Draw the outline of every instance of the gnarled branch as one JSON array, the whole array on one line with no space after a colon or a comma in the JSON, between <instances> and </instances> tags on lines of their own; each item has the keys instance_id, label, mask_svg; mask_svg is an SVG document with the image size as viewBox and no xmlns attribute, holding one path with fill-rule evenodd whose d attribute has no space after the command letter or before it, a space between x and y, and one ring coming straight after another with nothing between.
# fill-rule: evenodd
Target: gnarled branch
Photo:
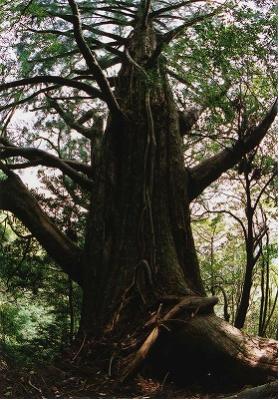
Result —
<instances>
[{"instance_id":1,"label":"gnarled branch","mask_svg":"<svg viewBox=\"0 0 279 400\"><path fill-rule=\"evenodd\" d=\"M239 162L243 156L255 148L263 139L274 120L277 114L277 99L272 107L260 123L253 128L249 130L242 140L237 141L231 148L227 148L216 155L202 162L195 167L189 170L189 179L188 183L189 199L191 201L203 192L203 190L220 177L225 172Z\"/></svg>"},{"instance_id":2,"label":"gnarled branch","mask_svg":"<svg viewBox=\"0 0 279 400\"><path fill-rule=\"evenodd\" d=\"M155 18L161 16L163 17L162 13L163 15L166 11L167 12L173 11L196 2L200 2L203 0L185 0L187 1L182 1L175 4L172 4L168 6L164 7L152 12L150 15L151 18Z\"/></svg>"},{"instance_id":3,"label":"gnarled branch","mask_svg":"<svg viewBox=\"0 0 279 400\"><path fill-rule=\"evenodd\" d=\"M7 177L0 181L0 209L12 212L29 230L32 234L40 243L54 261L61 267L63 271L69 275L71 279L80 284L81 284L81 250L64 234L59 230L42 209L36 200L24 185L18 176L5 167L1 162L0 167Z\"/></svg>"},{"instance_id":4,"label":"gnarled branch","mask_svg":"<svg viewBox=\"0 0 279 400\"><path fill-rule=\"evenodd\" d=\"M118 115L121 113L118 103L110 87L109 83L100 66L94 54L90 49L85 40L83 35L82 28L78 6L74 0L68 0L70 6L73 14L72 19L73 26L75 39L80 51L84 58L88 67L92 73L95 78L97 83L99 86L105 100L111 112Z\"/></svg>"},{"instance_id":5,"label":"gnarled branch","mask_svg":"<svg viewBox=\"0 0 279 400\"><path fill-rule=\"evenodd\" d=\"M104 100L101 92L97 89L89 85L79 81L72 80L72 79L65 78L58 76L45 75L27 78L15 81L7 82L0 85L0 92L11 88L15 88L28 85L39 84L46 84L50 83L55 84L62 86L66 86L74 88L83 91L88 94L93 98L98 98Z\"/></svg>"},{"instance_id":6,"label":"gnarled branch","mask_svg":"<svg viewBox=\"0 0 279 400\"><path fill-rule=\"evenodd\" d=\"M183 34L184 30L194 25L199 22L203 22L202 21L215 15L219 12L221 7L210 13L206 14L196 15L191 18L187 19L185 23L180 25L164 34L160 39L156 48L153 54L150 59L149 64L152 65L158 58L162 52L165 46L167 45L173 40L177 38L182 34Z\"/></svg>"},{"instance_id":7,"label":"gnarled branch","mask_svg":"<svg viewBox=\"0 0 279 400\"><path fill-rule=\"evenodd\" d=\"M85 176L81 175L77 170L84 172L86 168L85 168L83 164L81 166L73 161L69 161L61 159L45 151L39 149L33 148L23 148L17 147L13 145L0 145L0 159L12 157L23 157L29 160L32 163L28 166L41 165L60 169L63 173L67 175L75 182L80 185L83 189L91 190L92 186L92 181ZM0 140L0 143L3 142L3 140Z\"/></svg>"}]
</instances>

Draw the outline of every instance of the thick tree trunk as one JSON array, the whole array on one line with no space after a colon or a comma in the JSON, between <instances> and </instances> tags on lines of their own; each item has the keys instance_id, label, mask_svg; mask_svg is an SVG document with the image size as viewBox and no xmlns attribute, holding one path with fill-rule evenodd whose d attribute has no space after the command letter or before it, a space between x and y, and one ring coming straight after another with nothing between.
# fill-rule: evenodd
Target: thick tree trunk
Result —
<instances>
[{"instance_id":1,"label":"thick tree trunk","mask_svg":"<svg viewBox=\"0 0 279 400\"><path fill-rule=\"evenodd\" d=\"M124 64L117 80L116 95L125 115L121 120L109 120L103 144L101 157L92 198L92 206L88 223L87 256L85 261L83 325L88 331L88 321L95 321L93 330L111 328L119 318L122 309L126 307L131 299L140 303L143 309L155 302L161 295L170 295L183 296L191 290L204 295L190 224L189 207L185 182L186 174L183 159L182 142L179 131L178 117L163 67L160 65L145 71L136 64L154 47L153 32L146 28L146 48L137 47L137 31L128 49L130 56L136 61Z\"/></svg>"},{"instance_id":2,"label":"thick tree trunk","mask_svg":"<svg viewBox=\"0 0 279 400\"><path fill-rule=\"evenodd\" d=\"M156 39L151 25L135 30L127 48L127 61L123 65L116 82L115 95L123 112L123 117L110 116L101 149L99 161L95 166L94 184L91 207L88 221L83 272L83 306L80 332L87 336L99 337L108 333L122 341L135 332L139 332L152 313L157 312L159 321L161 308L168 312L167 301L177 301L186 296L205 296L191 230L187 178L187 171L184 166L182 141L179 130L178 116L162 63L146 68L142 67L155 49ZM161 364L180 371L185 360L175 361L181 350L187 359L197 360L193 371L215 371L229 359L233 370L235 365L246 366L249 371L265 370L263 375L274 371L273 359L266 364L261 358L267 356L268 347L261 351L257 346L252 354L252 343L239 338L240 332L229 325L223 326L223 322L212 315L204 316L193 318L184 328L174 329L174 334L168 337L164 335L160 324L147 336L138 359L131 364L137 367L142 358L148 357L152 346L154 355L162 340L165 348L172 349ZM187 317L196 315L199 311L198 305ZM177 318L185 319L184 313Z\"/></svg>"}]
</instances>

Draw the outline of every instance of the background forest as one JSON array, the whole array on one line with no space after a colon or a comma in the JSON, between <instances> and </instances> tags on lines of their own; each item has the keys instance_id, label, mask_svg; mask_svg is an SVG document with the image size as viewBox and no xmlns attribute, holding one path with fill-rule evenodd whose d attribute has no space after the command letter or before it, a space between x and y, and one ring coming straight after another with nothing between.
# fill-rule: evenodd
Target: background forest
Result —
<instances>
[{"instance_id":1,"label":"background forest","mask_svg":"<svg viewBox=\"0 0 279 400\"><path fill-rule=\"evenodd\" d=\"M276 1L259 1L221 2L224 8L218 17L207 18L189 27L181 36L164 47L162 57L168 60L168 75L178 109L183 140L185 165L191 167L242 139L248 126L258 123L268 110L276 93ZM219 302L215 309L216 314L248 334L277 339L278 331L277 306L278 301L276 220L277 216L277 146L276 127L274 123L264 139L234 167L226 172L191 203L191 222L202 278L207 296L218 296ZM90 162L91 146L95 146L97 158L101 139L97 137L93 144L88 141L87 132L93 119L104 124L102 117L107 115L107 109L99 99L94 99L94 111L78 89L65 88L61 91L41 85L35 90L16 88L0 98L0 162L3 167L0 171L0 182L6 180L5 167L15 170L52 221L79 247L84 245L89 196L86 186L91 178L83 178L81 187L64 169L57 170L55 165L44 157L44 152L66 160L77 160L81 166ZM0 211L0 356L0 371L6 364L21 366L50 362L71 346L78 333L82 299L82 290L49 256L29 230L9 211ZM59 74L72 78L73 74L77 75L76 81L90 83L91 79L81 68L80 55L74 50L72 33L66 30L68 18L57 20L51 30L47 24L47 18L65 7L65 2L40 0L8 2L0 0L0 20L2 25L0 33L1 82L27 78L34 70L36 75ZM106 0L105 4L113 9L100 15L119 22L117 26L101 26L87 31L87 39L97 50L99 59L108 66L107 74L112 82L119 67L113 62L121 47L113 47L113 41L127 35L129 11L138 2ZM162 20L161 29L177 24L177 19ZM170 7L178 1L158 1L156 7ZM34 149L29 155L17 152L18 148ZM99 38L109 55L98 49ZM196 12L197 3L211 2L192 2L191 13ZM85 10L92 2L83 2ZM157 78L150 76L150 86ZM121 12L113 7L123 7Z\"/></svg>"}]
</instances>

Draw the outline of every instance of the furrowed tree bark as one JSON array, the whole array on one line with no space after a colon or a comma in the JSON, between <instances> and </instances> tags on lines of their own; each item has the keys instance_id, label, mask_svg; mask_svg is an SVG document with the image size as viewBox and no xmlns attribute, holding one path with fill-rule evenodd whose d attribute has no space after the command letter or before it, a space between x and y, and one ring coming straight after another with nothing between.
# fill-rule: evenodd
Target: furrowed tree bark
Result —
<instances>
[{"instance_id":1,"label":"furrowed tree bark","mask_svg":"<svg viewBox=\"0 0 279 400\"><path fill-rule=\"evenodd\" d=\"M184 296L190 289L198 294L204 295L190 224L190 218L185 180L186 174L183 162L182 140L180 135L178 117L172 94L167 81L165 69L161 62L154 68L148 69L145 64L152 55L156 45L156 36L150 23L145 27L139 22L127 47L128 60L123 65L118 77L115 94L125 118L110 118L104 140L100 166L92 193L92 205L88 223L86 246L87 267L84 280L89 286L84 288L84 311L82 323L88 331L88 321L96 321L95 331L111 325L120 309L127 307L132 298L146 308L145 302L151 304L161 294L173 294Z\"/></svg>"},{"instance_id":2,"label":"furrowed tree bark","mask_svg":"<svg viewBox=\"0 0 279 400\"><path fill-rule=\"evenodd\" d=\"M81 331L90 337L98 337L109 334L122 339L138 328L138 321L147 321L150 311L155 311L161 297L181 298L188 295L205 296L191 230L189 204L195 187L200 189L218 177L228 168L238 162L238 156L233 149L234 158L225 162L225 166L220 167L219 160L226 158L224 154L217 156L218 172L213 174L214 166L207 177L197 169L194 175L195 183L193 187L193 176L184 168L182 142L179 126L179 118L168 82L163 60L151 66L148 61L153 54L157 44L152 24L143 25L139 23L131 36L126 49L127 59L120 70L115 88L115 95L125 118L109 117L96 178L92 192L92 200L88 221L85 251L84 283L83 287L84 293L81 324ZM229 360L228 368L235 379L241 379L235 368L247 371L247 380L262 379L276 370L275 355L275 342L263 342L245 337L237 330L213 315L196 315L200 311L198 305L190 321L185 320L185 328L174 329L173 336L168 336L164 329L154 327L142 342L131 370L136 371L158 345L159 349L170 348L170 352L162 362L156 354L157 364L172 368L177 377L183 369L183 363L177 364L175 360L184 347L186 358L200 360L193 370L198 375L200 370L204 371L204 356L208 360L207 364L216 374L222 372L223 363ZM195 354L191 353L191 345L196 339ZM249 151L252 140L248 143L241 152ZM185 316L181 310L177 319L184 320ZM217 353L217 362L213 359Z\"/></svg>"}]
</instances>

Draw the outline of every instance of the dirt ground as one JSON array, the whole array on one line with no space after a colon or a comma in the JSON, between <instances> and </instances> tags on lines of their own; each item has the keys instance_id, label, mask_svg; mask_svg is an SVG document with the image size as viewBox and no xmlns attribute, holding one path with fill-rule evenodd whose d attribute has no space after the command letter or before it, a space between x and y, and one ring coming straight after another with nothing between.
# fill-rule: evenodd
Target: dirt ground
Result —
<instances>
[{"instance_id":1,"label":"dirt ground","mask_svg":"<svg viewBox=\"0 0 279 400\"><path fill-rule=\"evenodd\" d=\"M10 371L0 375L0 398L78 398L182 398L224 398L223 395L211 393L199 392L198 388L189 390L177 387L173 382L161 382L137 376L132 382L123 384L96 371L84 373L74 373L65 372L53 366L49 366L42 370Z\"/></svg>"},{"instance_id":2,"label":"dirt ground","mask_svg":"<svg viewBox=\"0 0 279 400\"><path fill-rule=\"evenodd\" d=\"M2 367L0 373L0 398L5 399L14 398L64 398L68 399L75 398L140 398L144 399L153 398L177 398L184 399L207 398L227 398L240 389L233 392L225 390L217 392L211 389L207 389L197 384L187 388L180 387L176 384L166 375L163 380L151 379L138 375L132 380L126 383L122 383L115 378L109 376L109 364L106 371L102 368L90 366L81 366L63 361L53 365L48 365L30 369L30 367L25 369L7 368Z\"/></svg>"},{"instance_id":3,"label":"dirt ground","mask_svg":"<svg viewBox=\"0 0 279 400\"><path fill-rule=\"evenodd\" d=\"M111 351L105 342L105 345L91 352L90 347L86 349L81 353L66 352L62 355L52 364L21 368L15 365L8 365L0 356L0 399L39 398L64 399L93 398L128 398L134 399L138 398L147 399L151 398L164 399L172 398L187 399L221 399L227 398L244 389L250 387L236 386L228 387L221 378L215 384L210 380L202 383L198 381L187 386L182 381L179 385L174 382L170 374L151 379L144 376L144 369L132 379L123 383L118 378L125 367L124 363L117 363L117 359L111 357ZM187 377L187 364L184 371Z\"/></svg>"}]
</instances>

